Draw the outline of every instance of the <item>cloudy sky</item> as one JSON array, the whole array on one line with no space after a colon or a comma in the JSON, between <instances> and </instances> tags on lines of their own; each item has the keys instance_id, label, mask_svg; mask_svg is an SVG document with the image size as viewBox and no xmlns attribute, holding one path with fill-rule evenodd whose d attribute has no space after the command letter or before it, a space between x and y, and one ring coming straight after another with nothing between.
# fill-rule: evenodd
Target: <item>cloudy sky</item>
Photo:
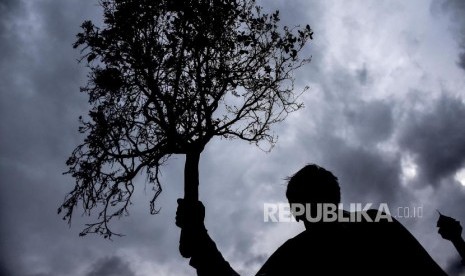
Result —
<instances>
[{"instance_id":1,"label":"cloudy sky","mask_svg":"<svg viewBox=\"0 0 465 276\"><path fill-rule=\"evenodd\" d=\"M283 24L310 24L315 32L314 39L306 51L313 56L312 62L296 74L298 87L309 85L311 89L301 98L306 107L290 116L274 129L280 140L270 154L244 142L215 139L208 145L201 158L201 199L207 207L206 222L209 232L230 263L243 275L253 275L276 248L289 238L303 230L298 223L263 223L263 203L268 202L285 202L285 178L308 163L317 163L334 172L340 178L343 202L387 202L394 216L398 207L423 210L422 218L398 218L425 247L434 259L453 275L458 274L458 257L452 246L436 233L437 209L465 223L465 26L465 2L460 0L338 1L279 0L259 2L268 10L280 9ZM138 276L159 275L196 275L177 251L179 231L174 224L176 198L182 197L183 156L173 156L163 170L163 192L159 198L160 214L149 216L150 189L140 180L129 216L114 223L114 228L127 236L109 241L97 236L77 237L89 218L76 216L71 228L55 213L65 195L73 186L73 179L62 175L67 157L84 138L78 134L78 116L87 113L87 97L79 92L79 86L86 83L86 68L75 61L80 54L71 47L82 21L86 19L100 20L100 10L95 0L0 0L0 219L0 275L39 276L69 275L73 276L116 275Z\"/></svg>"}]
</instances>

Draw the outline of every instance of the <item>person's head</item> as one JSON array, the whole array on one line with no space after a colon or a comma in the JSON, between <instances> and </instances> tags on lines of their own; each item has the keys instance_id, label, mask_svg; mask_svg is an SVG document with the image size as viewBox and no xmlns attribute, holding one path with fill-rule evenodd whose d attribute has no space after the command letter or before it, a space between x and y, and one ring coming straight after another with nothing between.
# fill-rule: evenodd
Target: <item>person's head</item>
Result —
<instances>
[{"instance_id":1,"label":"person's head","mask_svg":"<svg viewBox=\"0 0 465 276\"><path fill-rule=\"evenodd\" d=\"M317 165L313 164L308 164L288 179L286 195L290 204L296 203L306 205L304 204L309 204L312 206L319 204L329 203L337 205L341 202L340 188L337 177L335 177L332 173ZM296 217L299 221L303 217ZM311 208L314 210L317 208Z\"/></svg>"}]
</instances>

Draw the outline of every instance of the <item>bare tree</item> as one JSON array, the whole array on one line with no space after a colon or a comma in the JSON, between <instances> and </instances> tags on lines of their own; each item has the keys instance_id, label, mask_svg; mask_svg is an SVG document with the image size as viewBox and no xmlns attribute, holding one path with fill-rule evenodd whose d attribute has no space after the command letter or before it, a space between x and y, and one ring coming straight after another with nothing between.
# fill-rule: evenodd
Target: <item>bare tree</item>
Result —
<instances>
[{"instance_id":1,"label":"bare tree","mask_svg":"<svg viewBox=\"0 0 465 276\"><path fill-rule=\"evenodd\" d=\"M198 167L200 155L206 144L215 136L238 138L254 143L265 142L271 147L275 142L275 137L270 131L270 126L283 120L287 114L302 107L294 91L293 71L307 63L309 58L300 58L301 49L312 36L310 26L278 29L279 11L267 14L252 0L100 0L103 11L103 26L98 27L90 21L85 21L74 45L81 49L82 59L90 69L87 85L80 90L89 95L90 110L88 119L80 118L80 132L87 134L87 138L73 152L67 162L69 172L76 180L75 187L66 197L58 212L64 212L64 219L71 223L74 208L80 203L88 216L95 208L98 212L98 221L87 225L80 234L98 233L107 238L117 234L110 230L109 223L112 218L126 215L134 189L134 176L145 172L148 182L153 184L154 195L150 202L150 213L156 213L155 200L162 190L159 180L160 166L173 154L185 154L185 200L198 200Z\"/></svg>"}]
</instances>

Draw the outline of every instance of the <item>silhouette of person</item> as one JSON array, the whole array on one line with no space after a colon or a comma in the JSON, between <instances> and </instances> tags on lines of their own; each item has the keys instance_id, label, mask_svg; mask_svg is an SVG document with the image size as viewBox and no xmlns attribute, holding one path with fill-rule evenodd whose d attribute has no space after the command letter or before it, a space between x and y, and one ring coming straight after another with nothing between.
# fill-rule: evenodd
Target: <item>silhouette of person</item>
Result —
<instances>
[{"instance_id":1,"label":"silhouette of person","mask_svg":"<svg viewBox=\"0 0 465 276\"><path fill-rule=\"evenodd\" d=\"M380 215L377 210L368 210L361 220L347 222L340 219L330 222L323 220L316 221L309 218L316 218L318 205L325 204L340 204L340 188L337 178L330 172L319 166L313 164L305 166L289 179L286 194L290 204L309 204L310 216L293 211L297 221L303 221L306 230L287 241L273 253L258 272L256 276L283 275L408 275L446 275L416 239L396 220L384 213L381 219L375 220ZM199 276L212 275L238 275L224 258L209 235L203 222L205 211L202 202L190 203L178 198L178 208L176 216L176 223L179 227L190 230L189 240L181 239L181 246L189 246L190 265L196 269ZM341 217L348 218L354 214L343 210Z\"/></svg>"}]
</instances>

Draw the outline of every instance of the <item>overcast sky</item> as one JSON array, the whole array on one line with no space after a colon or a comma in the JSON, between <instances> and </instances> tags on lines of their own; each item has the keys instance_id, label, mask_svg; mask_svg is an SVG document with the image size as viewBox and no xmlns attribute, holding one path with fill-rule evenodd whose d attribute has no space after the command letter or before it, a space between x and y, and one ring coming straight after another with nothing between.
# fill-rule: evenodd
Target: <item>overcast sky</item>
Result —
<instances>
[{"instance_id":1,"label":"overcast sky","mask_svg":"<svg viewBox=\"0 0 465 276\"><path fill-rule=\"evenodd\" d=\"M244 275L253 275L276 248L304 228L298 223L263 223L263 203L268 202L285 202L285 178L308 163L316 163L332 171L340 179L343 202L387 202L394 213L398 207L423 208L423 218L398 218L424 246L436 261L453 275L458 274L458 257L453 247L436 233L437 210L465 222L465 27L465 2L460 0L338 1L272 0L259 2L268 10L280 9L283 24L310 24L316 35L307 50L313 61L296 74L298 87L309 85L311 90L302 97L305 107L273 129L280 137L272 153L266 153L244 142L215 139L206 148L201 158L201 179L200 196L207 208L206 224L210 234L233 267ZM78 92L86 80L86 68L75 61L80 54L71 47L83 19L99 20L101 11L94 0L0 0L0 219L1 275L38 276L70 275L75 276L116 275L137 276L160 275L196 275L178 252L179 231L174 224L176 201L183 193L183 156L173 156L163 170L163 192L158 199L159 215L149 216L150 187L140 180L129 216L115 222L114 228L127 236L109 241L97 236L77 237L89 218L76 216L71 228L55 213L65 195L73 186L73 179L61 174L66 170L65 161L71 152L85 137L78 135L78 116L88 114L87 96ZM391 262L401 262L393 256Z\"/></svg>"}]
</instances>

